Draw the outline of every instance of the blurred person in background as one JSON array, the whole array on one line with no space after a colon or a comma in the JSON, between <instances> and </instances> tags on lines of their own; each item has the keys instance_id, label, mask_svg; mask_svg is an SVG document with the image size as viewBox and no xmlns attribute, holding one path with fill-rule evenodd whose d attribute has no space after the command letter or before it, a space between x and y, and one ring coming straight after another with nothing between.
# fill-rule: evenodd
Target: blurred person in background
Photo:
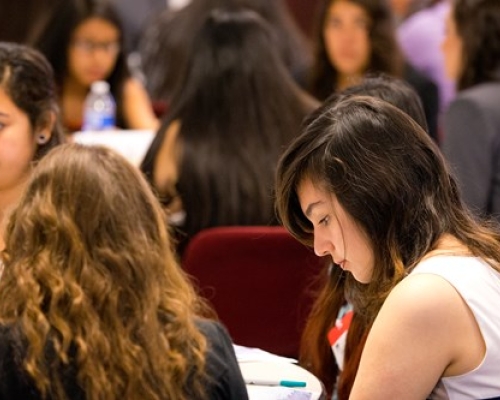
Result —
<instances>
[{"instance_id":1,"label":"blurred person in background","mask_svg":"<svg viewBox=\"0 0 500 400\"><path fill-rule=\"evenodd\" d=\"M63 125L69 133L82 129L84 102L92 83L101 80L107 81L117 106L116 125L122 129L155 129L158 125L148 94L138 79L132 77L126 61L126 56L123 46L123 32L120 19L111 4L105 0L71 0L75 6L65 14L60 16L65 25L51 43L47 43L42 50L53 66L59 91Z\"/></svg>"},{"instance_id":2,"label":"blurred person in background","mask_svg":"<svg viewBox=\"0 0 500 400\"><path fill-rule=\"evenodd\" d=\"M311 75L310 90L312 94L320 100L324 100L332 93L360 83L366 73L383 73L402 78L412 85L420 96L425 112L430 135L437 141L437 120L439 104L438 90L435 84L406 63L397 43L395 26L392 13L386 0L323 0L320 6L317 22L317 30L315 44L316 53Z\"/></svg>"},{"instance_id":3,"label":"blurred person in background","mask_svg":"<svg viewBox=\"0 0 500 400\"><path fill-rule=\"evenodd\" d=\"M146 79L148 91L155 103L157 114L164 114L167 110L177 86L185 72L189 52L196 34L212 10L221 7L241 7L248 8L256 12L267 21L275 37L276 51L293 77L300 85L305 86L312 59L312 54L309 41L298 27L288 9L284 0L192 0L187 6L179 10L167 10L151 20L143 34L139 46L142 68Z\"/></svg>"},{"instance_id":4,"label":"blurred person in background","mask_svg":"<svg viewBox=\"0 0 500 400\"><path fill-rule=\"evenodd\" d=\"M448 76L456 82L458 92L457 97L451 104L444 118L444 151L454 170L465 200L469 207L480 216L494 218L500 222L500 2L495 0L454 0L447 21L446 37L442 45Z\"/></svg>"},{"instance_id":5,"label":"blurred person in background","mask_svg":"<svg viewBox=\"0 0 500 400\"><path fill-rule=\"evenodd\" d=\"M204 228L227 225L263 225L276 224L273 202L273 179L277 160L283 149L298 133L303 118L318 106L317 102L296 84L279 54L276 34L260 15L248 9L216 9L209 14L192 42L184 75L172 100L172 109L163 123L146 155L141 167L171 213L182 209L186 218L179 224L180 248L195 234Z\"/></svg>"},{"instance_id":6,"label":"blurred person in background","mask_svg":"<svg viewBox=\"0 0 500 400\"><path fill-rule=\"evenodd\" d=\"M439 90L440 106L440 116L445 112L450 102L455 96L454 83L446 74L444 59L441 49L441 44L444 38L445 32L445 23L450 7L450 0L429 0L424 8L416 12L401 22L398 28L398 40L403 51L407 59L417 70L425 75L437 84Z\"/></svg>"}]
</instances>

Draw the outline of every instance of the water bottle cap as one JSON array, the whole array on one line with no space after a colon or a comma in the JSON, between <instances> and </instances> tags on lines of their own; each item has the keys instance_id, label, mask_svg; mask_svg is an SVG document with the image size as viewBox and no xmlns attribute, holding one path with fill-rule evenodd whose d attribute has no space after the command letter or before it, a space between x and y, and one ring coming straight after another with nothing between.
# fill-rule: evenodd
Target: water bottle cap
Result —
<instances>
[{"instance_id":1,"label":"water bottle cap","mask_svg":"<svg viewBox=\"0 0 500 400\"><path fill-rule=\"evenodd\" d=\"M109 92L109 86L108 82L104 81L96 81L91 84L91 91L94 93L100 94L104 94Z\"/></svg>"}]
</instances>

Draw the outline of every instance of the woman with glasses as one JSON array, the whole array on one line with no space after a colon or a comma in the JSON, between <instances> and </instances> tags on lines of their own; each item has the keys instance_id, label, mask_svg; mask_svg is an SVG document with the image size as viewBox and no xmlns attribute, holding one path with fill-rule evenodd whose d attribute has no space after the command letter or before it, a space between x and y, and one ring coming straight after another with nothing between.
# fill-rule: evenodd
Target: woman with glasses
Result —
<instances>
[{"instance_id":1,"label":"woman with glasses","mask_svg":"<svg viewBox=\"0 0 500 400\"><path fill-rule=\"evenodd\" d=\"M63 123L69 133L80 130L82 125L84 102L91 84L99 80L107 81L117 104L117 114L116 123L118 128L127 129L154 129L157 125L157 120L153 112L149 98L141 83L131 76L122 47L123 38L121 24L114 10L109 3L89 0L74 0L74 7L60 18L65 21L65 27L57 38L43 50L54 67L56 78L59 88Z\"/></svg>"}]
</instances>

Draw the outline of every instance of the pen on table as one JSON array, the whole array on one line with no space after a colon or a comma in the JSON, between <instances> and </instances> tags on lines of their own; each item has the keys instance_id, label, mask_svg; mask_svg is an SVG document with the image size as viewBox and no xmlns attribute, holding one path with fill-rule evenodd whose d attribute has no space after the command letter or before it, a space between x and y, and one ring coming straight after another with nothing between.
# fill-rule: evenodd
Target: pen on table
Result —
<instances>
[{"instance_id":1,"label":"pen on table","mask_svg":"<svg viewBox=\"0 0 500 400\"><path fill-rule=\"evenodd\" d=\"M249 385L275 386L292 387L306 387L306 382L302 381L287 380L263 379L245 379L245 383Z\"/></svg>"}]
</instances>

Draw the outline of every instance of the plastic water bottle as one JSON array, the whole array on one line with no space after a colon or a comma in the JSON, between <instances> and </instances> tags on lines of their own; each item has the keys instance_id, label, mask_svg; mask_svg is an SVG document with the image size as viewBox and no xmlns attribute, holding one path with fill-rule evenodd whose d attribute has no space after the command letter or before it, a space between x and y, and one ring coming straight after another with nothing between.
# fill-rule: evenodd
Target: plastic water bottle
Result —
<instances>
[{"instance_id":1,"label":"plastic water bottle","mask_svg":"<svg viewBox=\"0 0 500 400\"><path fill-rule=\"evenodd\" d=\"M91 89L85 100L84 107L83 124L82 131L97 131L113 129L115 128L116 114L116 104L109 90L109 84L104 81L97 81L91 84Z\"/></svg>"}]
</instances>

